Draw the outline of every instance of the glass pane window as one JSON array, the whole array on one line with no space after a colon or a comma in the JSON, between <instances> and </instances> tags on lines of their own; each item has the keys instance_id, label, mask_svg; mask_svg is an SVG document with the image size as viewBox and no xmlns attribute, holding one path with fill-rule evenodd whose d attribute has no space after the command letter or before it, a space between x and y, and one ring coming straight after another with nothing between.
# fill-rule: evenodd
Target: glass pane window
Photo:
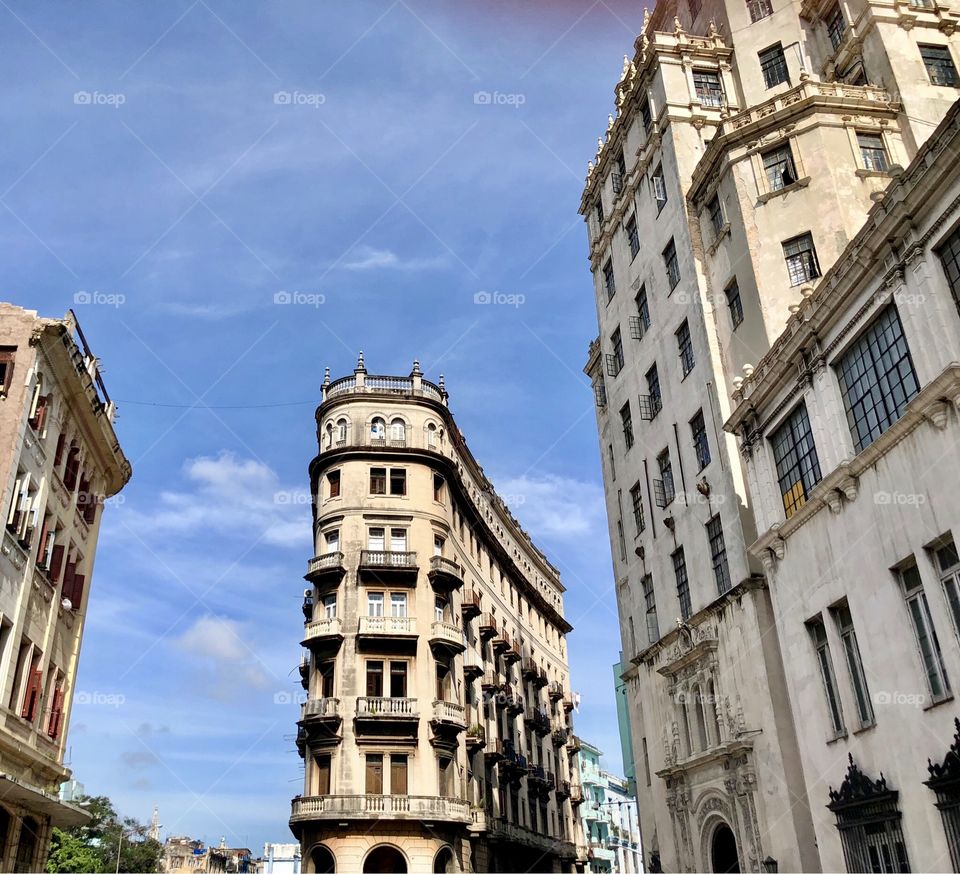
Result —
<instances>
[{"instance_id":1,"label":"glass pane window","mask_svg":"<svg viewBox=\"0 0 960 874\"><path fill-rule=\"evenodd\" d=\"M672 472L672 465L668 449L662 452L657 458L657 462L664 495L664 506L668 506L674 500L675 496L674 482Z\"/></svg>"},{"instance_id":2,"label":"glass pane window","mask_svg":"<svg viewBox=\"0 0 960 874\"><path fill-rule=\"evenodd\" d=\"M838 49L843 40L847 25L839 4L833 7L825 18L829 40L834 51Z\"/></svg>"},{"instance_id":3,"label":"glass pane window","mask_svg":"<svg viewBox=\"0 0 960 874\"><path fill-rule=\"evenodd\" d=\"M325 618L331 619L336 617L337 613L337 598L335 594L324 596L323 600L324 614Z\"/></svg>"},{"instance_id":4,"label":"glass pane window","mask_svg":"<svg viewBox=\"0 0 960 874\"><path fill-rule=\"evenodd\" d=\"M885 171L889 168L885 146L881 135L872 133L858 133L857 137L864 168L868 170Z\"/></svg>"},{"instance_id":5,"label":"glass pane window","mask_svg":"<svg viewBox=\"0 0 960 874\"><path fill-rule=\"evenodd\" d=\"M950 685L946 674L939 642L930 612L929 606L917 565L911 565L901 571L900 575L904 596L914 631L915 639L930 692L934 700L939 700L950 695Z\"/></svg>"},{"instance_id":6,"label":"glass pane window","mask_svg":"<svg viewBox=\"0 0 960 874\"><path fill-rule=\"evenodd\" d=\"M671 556L673 564L682 619L685 620L689 619L692 614L692 610L689 587L689 582L685 560L684 551L682 547L676 551Z\"/></svg>"},{"instance_id":7,"label":"glass pane window","mask_svg":"<svg viewBox=\"0 0 960 874\"><path fill-rule=\"evenodd\" d=\"M693 78L696 95L703 106L723 107L724 99L724 94L719 72L714 70L693 70Z\"/></svg>"},{"instance_id":8,"label":"glass pane window","mask_svg":"<svg viewBox=\"0 0 960 874\"><path fill-rule=\"evenodd\" d=\"M372 468L370 472L370 495L386 495L386 468Z\"/></svg>"},{"instance_id":9,"label":"glass pane window","mask_svg":"<svg viewBox=\"0 0 960 874\"><path fill-rule=\"evenodd\" d=\"M644 529L645 525L642 498L641 487L639 481L630 489L630 496L637 534L640 534Z\"/></svg>"},{"instance_id":10,"label":"glass pane window","mask_svg":"<svg viewBox=\"0 0 960 874\"><path fill-rule=\"evenodd\" d=\"M651 178L651 187L658 211L662 210L667 201L667 195L665 179L663 174L662 165L658 165Z\"/></svg>"},{"instance_id":11,"label":"glass pane window","mask_svg":"<svg viewBox=\"0 0 960 874\"><path fill-rule=\"evenodd\" d=\"M960 227L951 233L939 248L937 252L942 264L955 303L960 310Z\"/></svg>"},{"instance_id":12,"label":"glass pane window","mask_svg":"<svg viewBox=\"0 0 960 874\"><path fill-rule=\"evenodd\" d=\"M647 292L644 284L638 293L635 300L638 316L644 333L649 329L651 322ZM960 288L960 260L958 260L958 288ZM960 234L958 234L958 245L957 249L958 255L958 259L960 259Z\"/></svg>"},{"instance_id":13,"label":"glass pane window","mask_svg":"<svg viewBox=\"0 0 960 874\"><path fill-rule=\"evenodd\" d=\"M809 232L786 241L782 244L791 286L795 287L812 281L821 275L818 261L812 237Z\"/></svg>"},{"instance_id":14,"label":"glass pane window","mask_svg":"<svg viewBox=\"0 0 960 874\"><path fill-rule=\"evenodd\" d=\"M611 337L611 342L612 354L614 366L612 376L617 374L624 368L624 356L621 332L619 326Z\"/></svg>"},{"instance_id":15,"label":"glass pane window","mask_svg":"<svg viewBox=\"0 0 960 874\"><path fill-rule=\"evenodd\" d=\"M842 605L834 611L838 631L842 644L856 704L861 727L865 727L873 724L875 720L873 709L866 677L863 667L857 639L851 615L847 605Z\"/></svg>"},{"instance_id":16,"label":"glass pane window","mask_svg":"<svg viewBox=\"0 0 960 874\"><path fill-rule=\"evenodd\" d=\"M763 153L762 158L768 185L770 192L778 191L797 181L797 174L790 144L788 142Z\"/></svg>"},{"instance_id":17,"label":"glass pane window","mask_svg":"<svg viewBox=\"0 0 960 874\"><path fill-rule=\"evenodd\" d=\"M683 377L687 376L695 365L695 359L689 327L688 321L685 320L675 334L677 339L678 347L678 353L681 362Z\"/></svg>"},{"instance_id":18,"label":"glass pane window","mask_svg":"<svg viewBox=\"0 0 960 874\"><path fill-rule=\"evenodd\" d=\"M720 516L716 515L705 525L710 549L711 561L718 590L718 594L722 595L731 589L731 581L724 538Z\"/></svg>"},{"instance_id":19,"label":"glass pane window","mask_svg":"<svg viewBox=\"0 0 960 874\"><path fill-rule=\"evenodd\" d=\"M648 574L641 581L642 589L644 597L645 611L647 625L648 641L651 645L659 639L659 634L654 590L652 576Z\"/></svg>"},{"instance_id":20,"label":"glass pane window","mask_svg":"<svg viewBox=\"0 0 960 874\"><path fill-rule=\"evenodd\" d=\"M607 260L603 268L603 276L604 286L608 302L615 296L616 288L613 265L611 260Z\"/></svg>"},{"instance_id":21,"label":"glass pane window","mask_svg":"<svg viewBox=\"0 0 960 874\"><path fill-rule=\"evenodd\" d=\"M919 392L919 386L896 306L891 304L878 315L868 328L840 359L836 367L855 449L859 452L869 445L902 416L908 403Z\"/></svg>"},{"instance_id":22,"label":"glass pane window","mask_svg":"<svg viewBox=\"0 0 960 874\"><path fill-rule=\"evenodd\" d=\"M383 551L385 548L385 528L370 528L368 532L368 549L371 551Z\"/></svg>"},{"instance_id":23,"label":"glass pane window","mask_svg":"<svg viewBox=\"0 0 960 874\"><path fill-rule=\"evenodd\" d=\"M782 45L778 43L760 52L759 57L760 64L765 83L768 89L782 83L789 83L789 74Z\"/></svg>"},{"instance_id":24,"label":"glass pane window","mask_svg":"<svg viewBox=\"0 0 960 874\"><path fill-rule=\"evenodd\" d=\"M643 128L645 133L649 136L652 126L652 115L649 100L645 100L640 107L640 111Z\"/></svg>"},{"instance_id":25,"label":"glass pane window","mask_svg":"<svg viewBox=\"0 0 960 874\"><path fill-rule=\"evenodd\" d=\"M602 200L598 199L596 203L595 209L595 213L596 219L601 228L601 230L605 220L604 210Z\"/></svg>"},{"instance_id":26,"label":"glass pane window","mask_svg":"<svg viewBox=\"0 0 960 874\"><path fill-rule=\"evenodd\" d=\"M940 86L957 87L960 83L949 48L944 45L920 45L921 56L926 67L931 84Z\"/></svg>"},{"instance_id":27,"label":"glass pane window","mask_svg":"<svg viewBox=\"0 0 960 874\"><path fill-rule=\"evenodd\" d=\"M714 237L718 238L724 226L724 217L720 199L718 194L715 194L707 204L707 208Z\"/></svg>"},{"instance_id":28,"label":"glass pane window","mask_svg":"<svg viewBox=\"0 0 960 874\"><path fill-rule=\"evenodd\" d=\"M383 593L368 593L367 601L368 609L368 616L375 617L382 617L384 608L384 597Z\"/></svg>"},{"instance_id":29,"label":"glass pane window","mask_svg":"<svg viewBox=\"0 0 960 874\"><path fill-rule=\"evenodd\" d=\"M629 401L621 408L620 413L625 444L628 450L633 446L634 438L632 423L632 416Z\"/></svg>"},{"instance_id":30,"label":"glass pane window","mask_svg":"<svg viewBox=\"0 0 960 874\"><path fill-rule=\"evenodd\" d=\"M806 501L810 491L821 479L819 463L805 404L801 403L772 435L771 441L786 518L790 518Z\"/></svg>"},{"instance_id":31,"label":"glass pane window","mask_svg":"<svg viewBox=\"0 0 960 874\"><path fill-rule=\"evenodd\" d=\"M650 408L651 420L659 413L662 408L662 396L657 367L655 363L647 372L645 377L647 385Z\"/></svg>"},{"instance_id":32,"label":"glass pane window","mask_svg":"<svg viewBox=\"0 0 960 874\"><path fill-rule=\"evenodd\" d=\"M737 281L735 280L725 289L725 293L732 326L734 330L743 322L744 315L741 296Z\"/></svg>"},{"instance_id":33,"label":"glass pane window","mask_svg":"<svg viewBox=\"0 0 960 874\"><path fill-rule=\"evenodd\" d=\"M828 641L823 621L819 617L808 625L814 646L819 669L828 707L832 730L835 737L846 733L842 710Z\"/></svg>"},{"instance_id":34,"label":"glass pane window","mask_svg":"<svg viewBox=\"0 0 960 874\"><path fill-rule=\"evenodd\" d=\"M339 552L340 542L340 534L339 530L335 530L324 533L324 549L326 554L329 554Z\"/></svg>"},{"instance_id":35,"label":"glass pane window","mask_svg":"<svg viewBox=\"0 0 960 874\"><path fill-rule=\"evenodd\" d=\"M631 257L635 257L639 251L640 245L637 223L635 217L631 217L627 224L625 229L631 253Z\"/></svg>"},{"instance_id":36,"label":"glass pane window","mask_svg":"<svg viewBox=\"0 0 960 874\"><path fill-rule=\"evenodd\" d=\"M936 552L937 563L946 600L949 606L954 625L955 632L960 639L960 558L954 542L950 541L949 543L939 548Z\"/></svg>"},{"instance_id":37,"label":"glass pane window","mask_svg":"<svg viewBox=\"0 0 960 874\"><path fill-rule=\"evenodd\" d=\"M394 552L405 552L407 548L407 534L405 529L399 528L391 528L391 534L390 549Z\"/></svg>"},{"instance_id":38,"label":"glass pane window","mask_svg":"<svg viewBox=\"0 0 960 874\"><path fill-rule=\"evenodd\" d=\"M751 20L754 23L772 15L773 10L771 5L770 0L747 0L747 5Z\"/></svg>"},{"instance_id":39,"label":"glass pane window","mask_svg":"<svg viewBox=\"0 0 960 874\"><path fill-rule=\"evenodd\" d=\"M711 457L704 416L701 409L690 422L692 439L698 466L698 471L702 471L711 462Z\"/></svg>"},{"instance_id":40,"label":"glass pane window","mask_svg":"<svg viewBox=\"0 0 960 874\"><path fill-rule=\"evenodd\" d=\"M402 618L407 616L407 594L394 592L390 596L391 608L391 616L394 617Z\"/></svg>"},{"instance_id":41,"label":"glass pane window","mask_svg":"<svg viewBox=\"0 0 960 874\"><path fill-rule=\"evenodd\" d=\"M680 281L680 272L676 247L672 238L663 252L663 259L670 289L674 289Z\"/></svg>"}]
</instances>

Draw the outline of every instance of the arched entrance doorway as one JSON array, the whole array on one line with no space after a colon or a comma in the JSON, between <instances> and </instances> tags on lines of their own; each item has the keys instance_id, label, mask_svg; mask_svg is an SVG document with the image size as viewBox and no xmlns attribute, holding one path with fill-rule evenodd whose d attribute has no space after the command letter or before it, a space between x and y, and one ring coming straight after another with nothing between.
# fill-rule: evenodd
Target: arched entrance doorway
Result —
<instances>
[{"instance_id":1,"label":"arched entrance doorway","mask_svg":"<svg viewBox=\"0 0 960 874\"><path fill-rule=\"evenodd\" d=\"M434 874L451 874L455 872L453 852L450 847L443 847L436 855L434 862L433 870Z\"/></svg>"},{"instance_id":2,"label":"arched entrance doorway","mask_svg":"<svg viewBox=\"0 0 960 874\"><path fill-rule=\"evenodd\" d=\"M363 874L406 874L407 870L406 860L397 848L387 845L377 846L366 858L363 867Z\"/></svg>"},{"instance_id":3,"label":"arched entrance doorway","mask_svg":"<svg viewBox=\"0 0 960 874\"><path fill-rule=\"evenodd\" d=\"M711 862L712 871L718 874L739 874L740 868L736 839L730 827L725 823L721 823L714 831L711 843Z\"/></svg>"},{"instance_id":4,"label":"arched entrance doorway","mask_svg":"<svg viewBox=\"0 0 960 874\"><path fill-rule=\"evenodd\" d=\"M335 859L331 851L322 845L318 845L311 850L312 871L316 874L334 874L336 868L335 863Z\"/></svg>"}]
</instances>

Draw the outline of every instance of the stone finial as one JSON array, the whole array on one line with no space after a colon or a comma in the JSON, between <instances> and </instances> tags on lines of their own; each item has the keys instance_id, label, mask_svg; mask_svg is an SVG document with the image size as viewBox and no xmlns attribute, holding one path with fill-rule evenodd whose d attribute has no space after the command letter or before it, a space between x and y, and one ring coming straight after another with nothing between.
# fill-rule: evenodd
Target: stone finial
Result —
<instances>
[{"instance_id":1,"label":"stone finial","mask_svg":"<svg viewBox=\"0 0 960 874\"><path fill-rule=\"evenodd\" d=\"M594 171L594 164L592 160L588 162L588 166L587 175L588 179L591 177Z\"/></svg>"},{"instance_id":2,"label":"stone finial","mask_svg":"<svg viewBox=\"0 0 960 874\"><path fill-rule=\"evenodd\" d=\"M420 366L419 360L415 359L413 362L413 367L411 375L422 375L422 372Z\"/></svg>"},{"instance_id":3,"label":"stone finial","mask_svg":"<svg viewBox=\"0 0 960 874\"><path fill-rule=\"evenodd\" d=\"M364 354L362 350L359 352L357 365L355 369L355 373L360 372L366 372L364 361Z\"/></svg>"},{"instance_id":4,"label":"stone finial","mask_svg":"<svg viewBox=\"0 0 960 874\"><path fill-rule=\"evenodd\" d=\"M680 20L678 16L675 16L674 21L674 29L677 34L683 33L683 29Z\"/></svg>"},{"instance_id":5,"label":"stone finial","mask_svg":"<svg viewBox=\"0 0 960 874\"><path fill-rule=\"evenodd\" d=\"M715 38L717 37L718 33L717 27L715 19L711 18L709 25L708 33L710 37Z\"/></svg>"},{"instance_id":6,"label":"stone finial","mask_svg":"<svg viewBox=\"0 0 960 874\"><path fill-rule=\"evenodd\" d=\"M608 134L612 130L615 122L614 115L612 114L608 114L608 129L607 127Z\"/></svg>"},{"instance_id":7,"label":"stone finial","mask_svg":"<svg viewBox=\"0 0 960 874\"><path fill-rule=\"evenodd\" d=\"M644 7L643 24L643 31L646 32L650 22L650 11L648 7Z\"/></svg>"},{"instance_id":8,"label":"stone finial","mask_svg":"<svg viewBox=\"0 0 960 874\"><path fill-rule=\"evenodd\" d=\"M446 391L445 386L445 378L443 374L440 374L439 377L438 386L442 393Z\"/></svg>"},{"instance_id":9,"label":"stone finial","mask_svg":"<svg viewBox=\"0 0 960 874\"><path fill-rule=\"evenodd\" d=\"M623 66L621 78L621 82L626 79L630 70L630 60L628 55L624 54L623 62Z\"/></svg>"},{"instance_id":10,"label":"stone finial","mask_svg":"<svg viewBox=\"0 0 960 874\"><path fill-rule=\"evenodd\" d=\"M742 369L745 376L749 379L753 374L755 369L752 364L745 364Z\"/></svg>"},{"instance_id":11,"label":"stone finial","mask_svg":"<svg viewBox=\"0 0 960 874\"><path fill-rule=\"evenodd\" d=\"M330 367L325 367L324 372L324 376L323 385L325 386L329 385L331 380L330 377Z\"/></svg>"}]
</instances>

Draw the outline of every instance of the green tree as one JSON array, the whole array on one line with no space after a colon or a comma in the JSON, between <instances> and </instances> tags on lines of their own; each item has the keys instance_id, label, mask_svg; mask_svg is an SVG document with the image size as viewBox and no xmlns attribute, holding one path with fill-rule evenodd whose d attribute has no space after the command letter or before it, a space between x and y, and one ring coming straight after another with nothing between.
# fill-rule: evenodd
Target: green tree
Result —
<instances>
[{"instance_id":1,"label":"green tree","mask_svg":"<svg viewBox=\"0 0 960 874\"><path fill-rule=\"evenodd\" d=\"M104 874L117 870L119 850L119 870L131 874L153 874L159 870L162 847L159 842L146 837L147 828L131 817L120 818L114 808L110 799L104 796L83 797L77 802L91 814L91 819L87 824L68 830L55 829L47 869L50 874L61 872L81 872L85 874Z\"/></svg>"}]
</instances>

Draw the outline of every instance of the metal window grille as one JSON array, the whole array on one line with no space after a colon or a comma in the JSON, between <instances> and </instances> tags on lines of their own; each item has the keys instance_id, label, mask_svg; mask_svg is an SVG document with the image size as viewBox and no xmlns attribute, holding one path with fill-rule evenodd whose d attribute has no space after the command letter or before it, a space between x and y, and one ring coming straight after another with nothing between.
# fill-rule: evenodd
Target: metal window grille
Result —
<instances>
[{"instance_id":1,"label":"metal window grille","mask_svg":"<svg viewBox=\"0 0 960 874\"><path fill-rule=\"evenodd\" d=\"M759 60L766 87L771 88L782 83L789 82L789 74L782 45L779 43L759 53Z\"/></svg>"},{"instance_id":2,"label":"metal window grille","mask_svg":"<svg viewBox=\"0 0 960 874\"><path fill-rule=\"evenodd\" d=\"M669 506L673 501L675 497L674 481L672 471L672 466L668 450L664 450L657 459L660 473L663 492L664 507Z\"/></svg>"},{"instance_id":3,"label":"metal window grille","mask_svg":"<svg viewBox=\"0 0 960 874\"><path fill-rule=\"evenodd\" d=\"M646 374L646 378L651 415L651 421L659 413L662 407L662 397L657 366L654 364Z\"/></svg>"},{"instance_id":4,"label":"metal window grille","mask_svg":"<svg viewBox=\"0 0 960 874\"><path fill-rule=\"evenodd\" d=\"M859 133L857 137L863 163L865 169L871 170L886 171L889 166L882 136L878 134L866 133Z\"/></svg>"},{"instance_id":5,"label":"metal window grille","mask_svg":"<svg viewBox=\"0 0 960 874\"><path fill-rule=\"evenodd\" d=\"M620 413L625 443L628 450L633 446L634 440L631 409L630 410L629 402L621 408Z\"/></svg>"},{"instance_id":6,"label":"metal window grille","mask_svg":"<svg viewBox=\"0 0 960 874\"><path fill-rule=\"evenodd\" d=\"M708 440L703 412L699 411L691 421L691 428L694 448L699 470L700 472L710 463L711 459Z\"/></svg>"},{"instance_id":7,"label":"metal window grille","mask_svg":"<svg viewBox=\"0 0 960 874\"><path fill-rule=\"evenodd\" d=\"M641 489L639 482L631 488L630 493L634 518L637 534L643 532L645 525Z\"/></svg>"},{"instance_id":8,"label":"metal window grille","mask_svg":"<svg viewBox=\"0 0 960 874\"><path fill-rule=\"evenodd\" d=\"M797 174L791 148L788 142L782 145L763 153L762 158L769 188L771 192L779 191L797 181Z\"/></svg>"},{"instance_id":9,"label":"metal window grille","mask_svg":"<svg viewBox=\"0 0 960 874\"><path fill-rule=\"evenodd\" d=\"M821 274L812 236L808 233L782 243L791 286L802 285L818 278Z\"/></svg>"},{"instance_id":10,"label":"metal window grille","mask_svg":"<svg viewBox=\"0 0 960 874\"><path fill-rule=\"evenodd\" d=\"M694 86L696 94L702 105L716 107L722 107L724 103L724 94L719 72L707 70L695 71L693 73Z\"/></svg>"},{"instance_id":11,"label":"metal window grille","mask_svg":"<svg viewBox=\"0 0 960 874\"><path fill-rule=\"evenodd\" d=\"M678 353L681 361L683 377L688 375L695 365L695 359L688 322L685 320L676 333L678 348Z\"/></svg>"},{"instance_id":12,"label":"metal window grille","mask_svg":"<svg viewBox=\"0 0 960 874\"><path fill-rule=\"evenodd\" d=\"M956 305L960 310L960 227L946 239L937 252L940 259Z\"/></svg>"},{"instance_id":13,"label":"metal window grille","mask_svg":"<svg viewBox=\"0 0 960 874\"><path fill-rule=\"evenodd\" d=\"M920 49L921 56L926 67L931 84L942 86L957 87L960 83L948 46L922 45Z\"/></svg>"},{"instance_id":14,"label":"metal window grille","mask_svg":"<svg viewBox=\"0 0 960 874\"><path fill-rule=\"evenodd\" d=\"M827 17L827 30L831 45L834 51L838 50L845 34L847 25L839 5L835 5Z\"/></svg>"},{"instance_id":15,"label":"metal window grille","mask_svg":"<svg viewBox=\"0 0 960 874\"><path fill-rule=\"evenodd\" d=\"M608 260L604 265L603 272L604 286L608 302L612 299L616 293L616 287L614 271L612 261Z\"/></svg>"},{"instance_id":16,"label":"metal window grille","mask_svg":"<svg viewBox=\"0 0 960 874\"><path fill-rule=\"evenodd\" d=\"M750 15L752 24L770 16L773 12L770 0L747 0L747 5Z\"/></svg>"},{"instance_id":17,"label":"metal window grille","mask_svg":"<svg viewBox=\"0 0 960 874\"><path fill-rule=\"evenodd\" d=\"M821 478L820 468L806 407L802 402L774 433L771 439L778 479L786 515L789 519L806 501L809 492Z\"/></svg>"},{"instance_id":18,"label":"metal window grille","mask_svg":"<svg viewBox=\"0 0 960 874\"><path fill-rule=\"evenodd\" d=\"M625 229L628 240L632 259L639 252L640 244L638 230L635 217L631 217L627 224Z\"/></svg>"},{"instance_id":19,"label":"metal window grille","mask_svg":"<svg viewBox=\"0 0 960 874\"><path fill-rule=\"evenodd\" d=\"M719 196L715 194L708 204L708 212L715 239L719 236L722 230L724 222L723 213Z\"/></svg>"},{"instance_id":20,"label":"metal window grille","mask_svg":"<svg viewBox=\"0 0 960 874\"><path fill-rule=\"evenodd\" d=\"M733 329L736 329L743 321L744 315L738 283L735 280L725 291Z\"/></svg>"},{"instance_id":21,"label":"metal window grille","mask_svg":"<svg viewBox=\"0 0 960 874\"><path fill-rule=\"evenodd\" d=\"M707 523L706 528L711 556L711 561L718 590L718 594L722 595L731 589L731 581L724 538L720 516L716 515Z\"/></svg>"},{"instance_id":22,"label":"metal window grille","mask_svg":"<svg viewBox=\"0 0 960 874\"><path fill-rule=\"evenodd\" d=\"M648 641L651 645L659 639L659 633L655 597L652 576L648 574L641 580L641 584L644 597L645 610L647 625Z\"/></svg>"},{"instance_id":23,"label":"metal window grille","mask_svg":"<svg viewBox=\"0 0 960 874\"><path fill-rule=\"evenodd\" d=\"M678 259L675 245L672 239L663 253L663 257L670 289L674 289L680 281L680 273Z\"/></svg>"},{"instance_id":24,"label":"metal window grille","mask_svg":"<svg viewBox=\"0 0 960 874\"><path fill-rule=\"evenodd\" d=\"M674 552L671 556L673 564L682 619L687 620L692 614L692 609L689 586L689 582L683 547Z\"/></svg>"}]
</instances>

